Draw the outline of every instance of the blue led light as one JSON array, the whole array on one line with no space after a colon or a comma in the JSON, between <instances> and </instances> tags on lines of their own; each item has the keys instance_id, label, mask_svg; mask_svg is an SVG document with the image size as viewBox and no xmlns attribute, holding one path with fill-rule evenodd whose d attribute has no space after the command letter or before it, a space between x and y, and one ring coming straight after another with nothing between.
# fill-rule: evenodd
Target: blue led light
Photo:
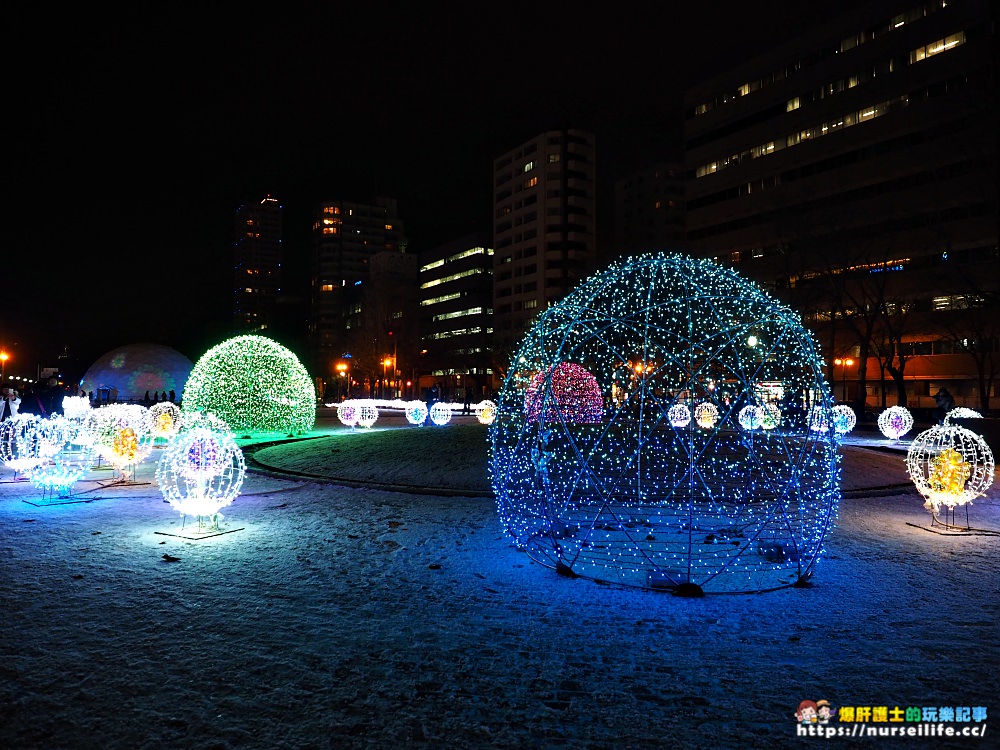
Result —
<instances>
[{"instance_id":1,"label":"blue led light","mask_svg":"<svg viewBox=\"0 0 1000 750\"><path fill-rule=\"evenodd\" d=\"M489 433L491 479L504 529L535 560L564 573L621 584L683 592L752 592L792 585L810 578L835 517L839 493L839 437L834 430L810 431L810 416L830 424L833 401L814 339L791 310L730 269L683 256L659 254L626 259L588 280L561 302L541 313L513 356ZM553 375L576 373L575 380Z\"/></svg>"}]
</instances>

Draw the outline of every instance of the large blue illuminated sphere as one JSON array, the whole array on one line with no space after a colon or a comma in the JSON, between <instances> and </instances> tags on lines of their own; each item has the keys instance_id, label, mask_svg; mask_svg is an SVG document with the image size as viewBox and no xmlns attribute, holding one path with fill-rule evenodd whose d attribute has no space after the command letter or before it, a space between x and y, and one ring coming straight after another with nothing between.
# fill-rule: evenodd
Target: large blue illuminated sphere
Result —
<instances>
[{"instance_id":1,"label":"large blue illuminated sphere","mask_svg":"<svg viewBox=\"0 0 1000 750\"><path fill-rule=\"evenodd\" d=\"M512 358L489 433L491 480L504 530L535 560L565 574L683 594L761 591L800 583L811 577L834 519L839 495L839 459L836 433L809 430L809 417L814 407L829 415L833 402L814 339L791 310L732 270L684 256L659 254L626 259L588 280L561 302L541 313ZM579 419L579 405L551 375L570 365L589 374L602 396L596 419ZM781 412L780 424L770 431L754 430L740 424L739 414L747 405ZM718 410L713 422L672 419L681 405L691 412L702 403ZM581 392L592 403L590 378Z\"/></svg>"}]
</instances>

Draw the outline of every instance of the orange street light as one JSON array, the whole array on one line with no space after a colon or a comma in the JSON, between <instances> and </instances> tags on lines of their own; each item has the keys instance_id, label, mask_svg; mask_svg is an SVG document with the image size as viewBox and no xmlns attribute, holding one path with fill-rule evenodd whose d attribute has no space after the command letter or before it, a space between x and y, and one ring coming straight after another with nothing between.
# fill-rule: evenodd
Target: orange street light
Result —
<instances>
[{"instance_id":1,"label":"orange street light","mask_svg":"<svg viewBox=\"0 0 1000 750\"><path fill-rule=\"evenodd\" d=\"M0 353L0 381L5 380L5 370L6 362L9 358L9 355L4 351Z\"/></svg>"},{"instance_id":2,"label":"orange street light","mask_svg":"<svg viewBox=\"0 0 1000 750\"><path fill-rule=\"evenodd\" d=\"M382 384L383 398L386 398L386 393L387 367L393 364L392 358L387 356L383 359L382 363L383 369L383 382Z\"/></svg>"},{"instance_id":3,"label":"orange street light","mask_svg":"<svg viewBox=\"0 0 1000 750\"><path fill-rule=\"evenodd\" d=\"M842 367L842 401L847 402L847 388L846 384L847 376L847 368L854 365L854 360L850 358L836 358L834 361L834 365Z\"/></svg>"}]
</instances>

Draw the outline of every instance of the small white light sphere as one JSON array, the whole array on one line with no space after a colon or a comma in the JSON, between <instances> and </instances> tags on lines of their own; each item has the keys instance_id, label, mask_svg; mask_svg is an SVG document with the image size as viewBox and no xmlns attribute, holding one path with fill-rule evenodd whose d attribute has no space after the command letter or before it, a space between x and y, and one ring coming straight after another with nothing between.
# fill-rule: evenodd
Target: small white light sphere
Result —
<instances>
[{"instance_id":1,"label":"small white light sphere","mask_svg":"<svg viewBox=\"0 0 1000 750\"><path fill-rule=\"evenodd\" d=\"M699 426L705 429L710 429L714 427L718 418L718 409L712 402L702 402L697 404L694 410L694 419Z\"/></svg>"},{"instance_id":2,"label":"small white light sphere","mask_svg":"<svg viewBox=\"0 0 1000 750\"><path fill-rule=\"evenodd\" d=\"M475 406L477 419L482 424L487 425L492 424L496 417L497 413L497 405L492 400L486 399Z\"/></svg>"},{"instance_id":3,"label":"small white light sphere","mask_svg":"<svg viewBox=\"0 0 1000 750\"><path fill-rule=\"evenodd\" d=\"M449 422L452 416L452 409L448 404L441 402L436 402L431 408L429 414L432 423L439 426L443 426Z\"/></svg>"},{"instance_id":4,"label":"small white light sphere","mask_svg":"<svg viewBox=\"0 0 1000 750\"><path fill-rule=\"evenodd\" d=\"M668 419L673 427L685 427L691 422L691 411L685 404L677 403L670 406L667 413Z\"/></svg>"},{"instance_id":5,"label":"small white light sphere","mask_svg":"<svg viewBox=\"0 0 1000 750\"><path fill-rule=\"evenodd\" d=\"M378 410L374 403L368 400L358 401L358 413L357 424L362 427L369 428L377 421L379 415Z\"/></svg>"},{"instance_id":6,"label":"small white light sphere","mask_svg":"<svg viewBox=\"0 0 1000 750\"><path fill-rule=\"evenodd\" d=\"M830 409L817 403L810 411L809 416L809 428L811 431L823 433L830 429L831 415Z\"/></svg>"},{"instance_id":7,"label":"small white light sphere","mask_svg":"<svg viewBox=\"0 0 1000 750\"><path fill-rule=\"evenodd\" d=\"M754 405L746 405L738 412L738 422L743 429L751 431L760 427L759 412L758 407Z\"/></svg>"},{"instance_id":8,"label":"small white light sphere","mask_svg":"<svg viewBox=\"0 0 1000 750\"><path fill-rule=\"evenodd\" d=\"M426 421L428 414L427 406L425 402L419 400L415 400L407 403L404 409L405 416L410 424L421 425Z\"/></svg>"},{"instance_id":9,"label":"small white light sphere","mask_svg":"<svg viewBox=\"0 0 1000 750\"><path fill-rule=\"evenodd\" d=\"M954 425L937 425L917 435L908 449L906 461L907 470L917 489L925 499L925 506L935 513L943 506L950 508L968 503L984 494L994 480L994 458L991 450L983 437L965 428Z\"/></svg>"},{"instance_id":10,"label":"small white light sphere","mask_svg":"<svg viewBox=\"0 0 1000 750\"><path fill-rule=\"evenodd\" d=\"M26 413L20 413L0 423L0 461L16 472L28 473L47 459L42 452L43 446L39 433L43 419L37 415Z\"/></svg>"},{"instance_id":11,"label":"small white light sphere","mask_svg":"<svg viewBox=\"0 0 1000 750\"><path fill-rule=\"evenodd\" d=\"M914 422L912 415L909 410L899 405L886 408L878 417L878 426L882 434L886 437L897 441L904 435L912 429Z\"/></svg>"},{"instance_id":12,"label":"small white light sphere","mask_svg":"<svg viewBox=\"0 0 1000 750\"><path fill-rule=\"evenodd\" d=\"M968 407L956 407L948 412L945 416L943 421L945 425L949 424L951 419L961 418L970 419L975 419L982 418L982 414Z\"/></svg>"},{"instance_id":13,"label":"small white light sphere","mask_svg":"<svg viewBox=\"0 0 1000 750\"><path fill-rule=\"evenodd\" d=\"M341 403L337 406L337 416L343 425L354 428L357 425L359 417L359 411L358 404L353 400L348 400Z\"/></svg>"},{"instance_id":14,"label":"small white light sphere","mask_svg":"<svg viewBox=\"0 0 1000 750\"><path fill-rule=\"evenodd\" d=\"M855 412L851 407L845 404L839 404L833 407L832 414L832 421L835 432L839 435L843 435L852 431L856 425L857 419Z\"/></svg>"},{"instance_id":15,"label":"small white light sphere","mask_svg":"<svg viewBox=\"0 0 1000 750\"><path fill-rule=\"evenodd\" d=\"M81 422L58 415L54 415L48 419L41 422L49 424L43 429L47 434L41 438L43 443L49 443L49 447L42 450L47 454L46 460L31 469L30 476L33 486L65 492L91 469L95 458L92 444L82 444L76 440L81 428Z\"/></svg>"},{"instance_id":16,"label":"small white light sphere","mask_svg":"<svg viewBox=\"0 0 1000 750\"><path fill-rule=\"evenodd\" d=\"M183 516L210 518L216 515L222 507L231 504L238 495L245 475L245 459L231 431L219 431L205 427L195 427L179 431L160 456L156 471L156 480L166 501Z\"/></svg>"},{"instance_id":17,"label":"small white light sphere","mask_svg":"<svg viewBox=\"0 0 1000 750\"><path fill-rule=\"evenodd\" d=\"M125 468L139 463L152 453L152 425L148 408L137 404L113 404L94 410L96 418L94 447L98 454L114 466L126 479L133 473Z\"/></svg>"},{"instance_id":18,"label":"small white light sphere","mask_svg":"<svg viewBox=\"0 0 1000 750\"><path fill-rule=\"evenodd\" d=\"M762 429L767 430L772 430L777 428L781 424L782 415L779 407L771 402L758 407L758 420Z\"/></svg>"},{"instance_id":19,"label":"small white light sphere","mask_svg":"<svg viewBox=\"0 0 1000 750\"><path fill-rule=\"evenodd\" d=\"M63 401L63 413L66 418L77 421L83 421L91 410L90 400L85 396L66 396Z\"/></svg>"},{"instance_id":20,"label":"small white light sphere","mask_svg":"<svg viewBox=\"0 0 1000 750\"><path fill-rule=\"evenodd\" d=\"M181 426L182 414L180 407L172 401L160 401L149 408L152 432L154 439L169 440L175 435Z\"/></svg>"}]
</instances>

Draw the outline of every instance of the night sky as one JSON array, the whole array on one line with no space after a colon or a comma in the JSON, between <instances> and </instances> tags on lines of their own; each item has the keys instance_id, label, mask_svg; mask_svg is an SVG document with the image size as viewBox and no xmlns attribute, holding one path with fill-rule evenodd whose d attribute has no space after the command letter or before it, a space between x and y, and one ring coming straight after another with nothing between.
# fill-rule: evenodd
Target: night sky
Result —
<instances>
[{"instance_id":1,"label":"night sky","mask_svg":"<svg viewBox=\"0 0 1000 750\"><path fill-rule=\"evenodd\" d=\"M367 202L376 195L396 197L414 252L490 225L492 158L546 129L577 126L597 133L599 174L606 191L618 177L663 157L679 155L680 97L685 85L717 72L748 51L764 49L814 18L810 3L785 2L722 4L615 3L594 7L571 3L476 3L326 3L321 11L280 7L222 10L132 7L113 12L96 6L18 11L6 19L15 61L7 71L9 190L4 289L0 297L0 345L13 355L7 370L31 373L43 366L86 367L109 349L143 340L173 346L194 360L217 341L229 323L233 212L242 203L273 194L285 206L286 264L293 278L306 267L308 227L316 202L333 198ZM610 228L610 205L597 222Z\"/></svg>"}]
</instances>

